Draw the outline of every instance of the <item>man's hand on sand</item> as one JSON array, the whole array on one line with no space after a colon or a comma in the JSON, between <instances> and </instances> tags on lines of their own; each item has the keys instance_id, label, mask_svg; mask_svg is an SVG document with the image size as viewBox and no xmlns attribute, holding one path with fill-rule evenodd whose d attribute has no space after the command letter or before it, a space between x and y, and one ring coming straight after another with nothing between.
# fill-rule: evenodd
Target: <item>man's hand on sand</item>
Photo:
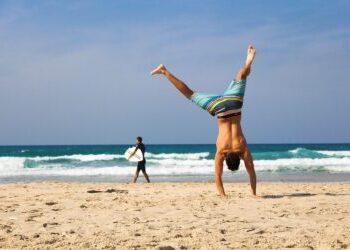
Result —
<instances>
[{"instance_id":1,"label":"man's hand on sand","mask_svg":"<svg viewBox=\"0 0 350 250\"><path fill-rule=\"evenodd\" d=\"M256 199L262 199L262 196L254 194L252 194L252 197Z\"/></svg>"},{"instance_id":2,"label":"man's hand on sand","mask_svg":"<svg viewBox=\"0 0 350 250\"><path fill-rule=\"evenodd\" d=\"M227 199L230 197L228 195L224 194L218 194L218 196L222 199Z\"/></svg>"}]
</instances>

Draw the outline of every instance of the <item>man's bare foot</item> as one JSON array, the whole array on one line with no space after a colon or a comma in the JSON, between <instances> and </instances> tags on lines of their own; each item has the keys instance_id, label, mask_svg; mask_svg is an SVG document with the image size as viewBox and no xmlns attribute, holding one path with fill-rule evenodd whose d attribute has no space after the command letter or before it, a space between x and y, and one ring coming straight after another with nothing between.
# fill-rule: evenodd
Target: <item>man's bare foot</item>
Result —
<instances>
[{"instance_id":1,"label":"man's bare foot","mask_svg":"<svg viewBox=\"0 0 350 250\"><path fill-rule=\"evenodd\" d=\"M249 45L247 51L246 66L250 66L252 64L255 57L256 51L255 47L253 45Z\"/></svg>"},{"instance_id":2,"label":"man's bare foot","mask_svg":"<svg viewBox=\"0 0 350 250\"><path fill-rule=\"evenodd\" d=\"M262 196L254 194L252 194L252 197L256 199L262 199Z\"/></svg>"},{"instance_id":3,"label":"man's bare foot","mask_svg":"<svg viewBox=\"0 0 350 250\"><path fill-rule=\"evenodd\" d=\"M164 74L166 70L165 66L162 64L161 64L150 73L151 75Z\"/></svg>"}]
</instances>

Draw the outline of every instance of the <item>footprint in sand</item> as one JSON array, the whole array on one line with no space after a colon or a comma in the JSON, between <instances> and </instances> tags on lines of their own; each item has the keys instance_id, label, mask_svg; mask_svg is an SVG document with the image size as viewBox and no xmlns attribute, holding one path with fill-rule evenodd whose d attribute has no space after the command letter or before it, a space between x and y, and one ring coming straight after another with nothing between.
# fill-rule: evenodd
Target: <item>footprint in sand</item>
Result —
<instances>
[{"instance_id":1,"label":"footprint in sand","mask_svg":"<svg viewBox=\"0 0 350 250\"><path fill-rule=\"evenodd\" d=\"M289 244L284 247L286 248L295 248L296 246L296 244Z\"/></svg>"},{"instance_id":2,"label":"footprint in sand","mask_svg":"<svg viewBox=\"0 0 350 250\"><path fill-rule=\"evenodd\" d=\"M51 245L57 242L58 240L55 238L47 240L43 243L50 245Z\"/></svg>"},{"instance_id":3,"label":"footprint in sand","mask_svg":"<svg viewBox=\"0 0 350 250\"><path fill-rule=\"evenodd\" d=\"M44 204L50 206L58 204L57 202L49 201L50 202L47 202Z\"/></svg>"},{"instance_id":4,"label":"footprint in sand","mask_svg":"<svg viewBox=\"0 0 350 250\"><path fill-rule=\"evenodd\" d=\"M75 232L72 228L71 230L66 231L66 233L71 234L75 234Z\"/></svg>"},{"instance_id":5,"label":"footprint in sand","mask_svg":"<svg viewBox=\"0 0 350 250\"><path fill-rule=\"evenodd\" d=\"M42 211L41 209L34 209L27 211L27 210L20 213L38 213Z\"/></svg>"},{"instance_id":6,"label":"footprint in sand","mask_svg":"<svg viewBox=\"0 0 350 250\"><path fill-rule=\"evenodd\" d=\"M43 215L43 213L38 213L40 214L35 214L28 216L25 220L25 222L36 221L34 219L38 217L42 217Z\"/></svg>"},{"instance_id":7,"label":"footprint in sand","mask_svg":"<svg viewBox=\"0 0 350 250\"><path fill-rule=\"evenodd\" d=\"M258 229L255 228L250 228L245 231L247 232L253 232L253 234L263 234L266 232L264 230L260 230L256 231L254 231Z\"/></svg>"},{"instance_id":8,"label":"footprint in sand","mask_svg":"<svg viewBox=\"0 0 350 250\"><path fill-rule=\"evenodd\" d=\"M256 232L254 233L256 234L264 234L266 232L264 230L260 230Z\"/></svg>"},{"instance_id":9,"label":"footprint in sand","mask_svg":"<svg viewBox=\"0 0 350 250\"><path fill-rule=\"evenodd\" d=\"M175 248L171 246L162 246L158 247L158 250L175 250Z\"/></svg>"},{"instance_id":10,"label":"footprint in sand","mask_svg":"<svg viewBox=\"0 0 350 250\"><path fill-rule=\"evenodd\" d=\"M24 235L20 234L16 234L13 236L18 237L19 240L28 240L28 237Z\"/></svg>"},{"instance_id":11,"label":"footprint in sand","mask_svg":"<svg viewBox=\"0 0 350 250\"><path fill-rule=\"evenodd\" d=\"M61 224L58 223L56 222L47 222L49 223L44 223L43 226L44 228L56 226Z\"/></svg>"},{"instance_id":12,"label":"footprint in sand","mask_svg":"<svg viewBox=\"0 0 350 250\"><path fill-rule=\"evenodd\" d=\"M11 233L12 231L12 227L8 225L6 225L0 224L0 229L3 230L7 233Z\"/></svg>"}]
</instances>

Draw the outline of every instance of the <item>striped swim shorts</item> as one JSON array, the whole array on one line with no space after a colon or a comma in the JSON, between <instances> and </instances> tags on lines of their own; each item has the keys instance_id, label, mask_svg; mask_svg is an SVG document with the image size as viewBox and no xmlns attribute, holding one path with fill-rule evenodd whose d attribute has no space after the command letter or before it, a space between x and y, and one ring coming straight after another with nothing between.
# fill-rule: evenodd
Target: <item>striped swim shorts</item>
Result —
<instances>
[{"instance_id":1,"label":"striped swim shorts","mask_svg":"<svg viewBox=\"0 0 350 250\"><path fill-rule=\"evenodd\" d=\"M194 92L190 99L193 102L203 109L208 111L212 116L217 116L217 118L227 118L233 116L240 115L243 102L244 92L245 94L246 78L238 81L234 80L230 83L226 91L221 95L209 94L197 92Z\"/></svg>"}]
</instances>

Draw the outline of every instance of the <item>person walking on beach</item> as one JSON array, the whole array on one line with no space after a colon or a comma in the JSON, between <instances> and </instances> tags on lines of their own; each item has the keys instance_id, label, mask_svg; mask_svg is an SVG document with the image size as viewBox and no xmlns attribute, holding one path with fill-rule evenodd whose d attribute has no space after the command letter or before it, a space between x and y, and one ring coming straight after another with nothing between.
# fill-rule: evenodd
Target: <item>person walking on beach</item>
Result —
<instances>
[{"instance_id":1,"label":"person walking on beach","mask_svg":"<svg viewBox=\"0 0 350 250\"><path fill-rule=\"evenodd\" d=\"M135 151L129 156L129 158L133 156L139 148L141 151L143 156L143 160L138 162L136 171L133 179L133 183L137 183L136 182L139 176L139 173L141 170L147 182L150 183L149 177L146 171L146 167L145 152L146 148L142 141L143 140L142 137L138 136L136 139Z\"/></svg>"},{"instance_id":2,"label":"person walking on beach","mask_svg":"<svg viewBox=\"0 0 350 250\"><path fill-rule=\"evenodd\" d=\"M250 44L247 50L247 55L245 64L238 72L235 77L230 83L226 91L222 95L208 94L193 91L183 82L170 73L162 63L150 73L153 75L163 75L186 97L203 109L208 111L213 116L217 116L218 130L219 130L216 144L215 167L215 181L219 196L226 197L222 181L223 164L224 160L231 171L238 170L241 157L244 161L246 169L249 175L252 194L256 197L256 176L252 157L246 141L240 124L241 120L241 111L247 78L250 73L252 64L257 50Z\"/></svg>"}]
</instances>

